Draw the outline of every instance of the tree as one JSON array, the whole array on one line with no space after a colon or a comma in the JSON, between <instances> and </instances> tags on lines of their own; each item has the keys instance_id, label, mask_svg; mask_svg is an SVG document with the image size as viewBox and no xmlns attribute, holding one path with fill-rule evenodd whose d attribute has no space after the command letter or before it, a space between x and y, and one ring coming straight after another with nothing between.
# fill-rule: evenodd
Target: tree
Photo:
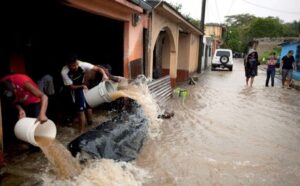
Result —
<instances>
[{"instance_id":1,"label":"tree","mask_svg":"<svg viewBox=\"0 0 300 186\"><path fill-rule=\"evenodd\" d=\"M295 20L294 22L290 23L286 23L285 25L292 30L293 34L293 35L297 36L300 32L300 20L298 21Z\"/></svg>"},{"instance_id":2,"label":"tree","mask_svg":"<svg viewBox=\"0 0 300 186\"><path fill-rule=\"evenodd\" d=\"M225 34L224 44L223 45L231 48L237 51L246 51L248 43L255 38L266 37L284 37L288 36L290 37L295 36L299 33L300 29L300 25L298 22L290 23L286 24L278 18L272 17L262 18L256 17L252 15L246 14L241 14L239 15L227 16L226 19L227 30ZM230 34L227 32L231 32Z\"/></svg>"},{"instance_id":3,"label":"tree","mask_svg":"<svg viewBox=\"0 0 300 186\"><path fill-rule=\"evenodd\" d=\"M252 15L248 14L241 14L237 15L233 15L224 17L226 18L225 21L226 25L230 27L244 27L249 25L249 23L256 19L256 17Z\"/></svg>"},{"instance_id":4,"label":"tree","mask_svg":"<svg viewBox=\"0 0 300 186\"><path fill-rule=\"evenodd\" d=\"M239 30L236 28L232 28L227 30L226 31L224 35L224 37L223 39L224 43L222 47L227 48L229 48L233 50L234 51L239 52L243 52L242 42L240 40L239 34Z\"/></svg>"},{"instance_id":5,"label":"tree","mask_svg":"<svg viewBox=\"0 0 300 186\"><path fill-rule=\"evenodd\" d=\"M286 25L282 24L278 18L270 17L266 17L268 18L258 18L255 20L250 24L250 28L248 33L250 37L250 38L269 37L275 37L290 36L294 35L293 31L288 27Z\"/></svg>"}]
</instances>

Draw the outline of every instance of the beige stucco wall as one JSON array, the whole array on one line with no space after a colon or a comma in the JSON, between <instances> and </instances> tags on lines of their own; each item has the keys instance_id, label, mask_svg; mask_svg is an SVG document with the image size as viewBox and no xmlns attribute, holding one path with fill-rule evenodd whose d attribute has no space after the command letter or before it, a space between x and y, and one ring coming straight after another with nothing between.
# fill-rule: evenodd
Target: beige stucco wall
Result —
<instances>
[{"instance_id":1,"label":"beige stucco wall","mask_svg":"<svg viewBox=\"0 0 300 186\"><path fill-rule=\"evenodd\" d=\"M199 37L193 34L180 34L179 39L178 58L178 70L186 70L190 74L197 71L198 62L199 44Z\"/></svg>"},{"instance_id":2,"label":"beige stucco wall","mask_svg":"<svg viewBox=\"0 0 300 186\"><path fill-rule=\"evenodd\" d=\"M153 65L153 50L160 32L160 31L165 30L167 35L164 43L162 61L163 59L162 68L165 69L170 69L169 73L172 79L176 79L178 75L187 74L197 71L198 59L199 36L184 30L180 35L180 30L182 30L177 22L168 19L167 16L160 15L155 9L152 13L150 31L150 37L148 62L147 71L146 75L150 78L152 77Z\"/></svg>"},{"instance_id":3,"label":"beige stucco wall","mask_svg":"<svg viewBox=\"0 0 300 186\"><path fill-rule=\"evenodd\" d=\"M190 60L189 65L190 63L189 68L189 70L188 68L190 74L195 72L197 71L198 63L199 46L199 36L197 36L193 34L191 34L190 37L191 38L190 41L190 57L189 62Z\"/></svg>"},{"instance_id":4,"label":"beige stucco wall","mask_svg":"<svg viewBox=\"0 0 300 186\"><path fill-rule=\"evenodd\" d=\"M222 37L222 27L220 26L213 26L207 25L209 26L205 26L205 35L210 36L215 36L213 37L217 38L221 39Z\"/></svg>"},{"instance_id":5,"label":"beige stucco wall","mask_svg":"<svg viewBox=\"0 0 300 186\"><path fill-rule=\"evenodd\" d=\"M179 39L178 56L178 69L183 70L189 70L190 52L190 34L181 34L183 33L179 34Z\"/></svg>"}]
</instances>

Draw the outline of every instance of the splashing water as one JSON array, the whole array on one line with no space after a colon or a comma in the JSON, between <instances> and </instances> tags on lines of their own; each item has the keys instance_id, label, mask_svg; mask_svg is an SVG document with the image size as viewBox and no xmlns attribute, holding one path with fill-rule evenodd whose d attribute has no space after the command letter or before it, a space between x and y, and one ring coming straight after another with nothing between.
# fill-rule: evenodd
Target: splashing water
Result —
<instances>
[{"instance_id":1,"label":"splashing water","mask_svg":"<svg viewBox=\"0 0 300 186\"><path fill-rule=\"evenodd\" d=\"M158 118L159 113L161 112L159 107L151 95L147 85L147 80L145 76L140 76L127 86L119 88L119 90L115 92L110 93L110 97L114 100L115 100L121 97L127 97L137 101L137 103L141 105L145 113L149 119L150 120L149 127L149 135L151 138L158 137L160 133L160 124L162 120Z\"/></svg>"},{"instance_id":2,"label":"splashing water","mask_svg":"<svg viewBox=\"0 0 300 186\"><path fill-rule=\"evenodd\" d=\"M69 152L65 148L65 147L55 140L49 140L37 137L37 141L39 141L40 146L48 159L54 166L57 174L62 180L56 179L54 175L48 174L44 174L42 177L45 185L68 185L73 186L99 185L122 186L140 186L150 177L147 171L137 168L134 164L123 162L116 162L112 160L103 159L99 160L90 160L85 164L85 168L81 169L77 159L73 158ZM137 103L141 105L145 113L149 119L149 137L152 138L159 136L161 119L157 118L160 109L150 94L145 76L141 76L127 86L119 87L119 90L110 94L111 98L115 100L121 97L127 97L137 101Z\"/></svg>"},{"instance_id":3,"label":"splashing water","mask_svg":"<svg viewBox=\"0 0 300 186\"><path fill-rule=\"evenodd\" d=\"M148 172L145 171L136 167L130 163L122 162L116 162L112 160L104 159L99 160L90 160L85 167L80 175L73 180L57 180L49 175L43 175L42 177L44 181L44 185L54 185L61 186L59 185L72 186L90 186L94 185L105 186L107 185L112 186L141 186L148 177L149 177Z\"/></svg>"},{"instance_id":4,"label":"splashing water","mask_svg":"<svg viewBox=\"0 0 300 186\"><path fill-rule=\"evenodd\" d=\"M45 137L36 136L35 138L38 145L40 147L47 158L51 163L53 166L57 176L62 179L67 179L78 176L80 174L81 170L79 163L63 145L59 142L57 140Z\"/></svg>"}]
</instances>

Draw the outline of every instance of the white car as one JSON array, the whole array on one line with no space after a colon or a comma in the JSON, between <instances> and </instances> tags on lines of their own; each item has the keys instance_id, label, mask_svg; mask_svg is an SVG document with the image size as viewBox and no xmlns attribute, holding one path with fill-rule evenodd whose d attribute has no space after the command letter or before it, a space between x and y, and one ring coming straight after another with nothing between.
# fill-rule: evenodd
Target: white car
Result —
<instances>
[{"instance_id":1,"label":"white car","mask_svg":"<svg viewBox=\"0 0 300 186\"><path fill-rule=\"evenodd\" d=\"M220 68L228 68L231 72L233 68L233 57L232 50L230 49L222 49L220 48L216 50L213 57L211 65L211 70L215 70L214 69L219 67Z\"/></svg>"}]
</instances>

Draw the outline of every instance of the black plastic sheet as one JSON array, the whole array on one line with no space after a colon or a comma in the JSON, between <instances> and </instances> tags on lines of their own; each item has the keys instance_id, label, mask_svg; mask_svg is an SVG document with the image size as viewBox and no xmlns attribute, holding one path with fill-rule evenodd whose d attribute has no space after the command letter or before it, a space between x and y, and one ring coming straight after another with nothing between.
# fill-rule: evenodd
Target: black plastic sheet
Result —
<instances>
[{"instance_id":1,"label":"black plastic sheet","mask_svg":"<svg viewBox=\"0 0 300 186\"><path fill-rule=\"evenodd\" d=\"M95 128L83 134L71 142L68 147L74 157L80 152L84 152L88 154L94 158L102 158L118 160L125 161L129 161L134 160L137 156L143 144L144 139L147 134L148 124L148 120L145 116L143 109L138 105L134 102L130 105L130 110L122 111L114 118L99 125Z\"/></svg>"}]
</instances>

